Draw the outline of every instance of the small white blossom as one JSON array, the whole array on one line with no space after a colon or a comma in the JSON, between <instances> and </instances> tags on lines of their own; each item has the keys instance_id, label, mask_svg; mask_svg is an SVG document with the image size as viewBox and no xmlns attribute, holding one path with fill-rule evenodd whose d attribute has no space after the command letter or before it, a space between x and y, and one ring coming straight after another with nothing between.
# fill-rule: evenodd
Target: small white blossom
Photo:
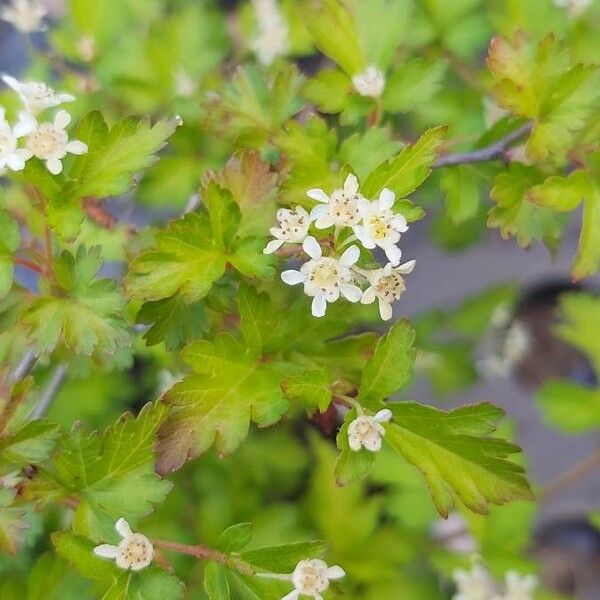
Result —
<instances>
[{"instance_id":1,"label":"small white blossom","mask_svg":"<svg viewBox=\"0 0 600 600\"><path fill-rule=\"evenodd\" d=\"M257 21L258 33L252 43L252 48L258 59L261 64L268 66L279 56L285 55L289 49L289 36L288 27L275 0L252 0L252 3Z\"/></svg>"},{"instance_id":2,"label":"small white blossom","mask_svg":"<svg viewBox=\"0 0 600 600\"><path fill-rule=\"evenodd\" d=\"M76 46L78 52L80 56L84 61L89 62L95 58L96 54L96 42L95 38L91 35L83 35L78 39Z\"/></svg>"},{"instance_id":3,"label":"small white blossom","mask_svg":"<svg viewBox=\"0 0 600 600\"><path fill-rule=\"evenodd\" d=\"M385 85L385 77L383 72L378 67L371 65L364 71L353 76L352 81L354 88L359 95L369 97L376 98L380 97L383 92Z\"/></svg>"},{"instance_id":4,"label":"small white blossom","mask_svg":"<svg viewBox=\"0 0 600 600\"><path fill-rule=\"evenodd\" d=\"M521 576L516 571L510 571L506 574L505 585L505 592L501 595L496 596L491 600L532 600L535 589L537 586L537 578L532 575Z\"/></svg>"},{"instance_id":5,"label":"small white blossom","mask_svg":"<svg viewBox=\"0 0 600 600\"><path fill-rule=\"evenodd\" d=\"M280 208L277 212L276 216L277 222L277 227L273 227L269 230L272 236L277 238L269 242L263 251L266 254L270 254L276 251L285 243L303 243L308 234L311 220L307 211L302 206L297 206L295 210Z\"/></svg>"},{"instance_id":6,"label":"small white blossom","mask_svg":"<svg viewBox=\"0 0 600 600\"><path fill-rule=\"evenodd\" d=\"M379 306L379 312L382 320L386 321L391 319L392 315L392 303L398 300L406 289L404 279L402 275L408 274L412 272L416 263L414 259L394 268L390 262L383 268L370 271L365 275L369 281L370 285L364 292L360 302L366 304L370 304L377 299Z\"/></svg>"},{"instance_id":7,"label":"small white blossom","mask_svg":"<svg viewBox=\"0 0 600 600\"><path fill-rule=\"evenodd\" d=\"M401 256L401 250L396 246L402 234L408 230L407 220L401 215L395 213L391 210L395 201L395 193L385 187L381 192L377 201L371 202L362 198L358 203L359 212L362 220L360 224L353 227L354 232L365 248L373 249L377 246L384 250L389 261L395 266L399 264Z\"/></svg>"},{"instance_id":8,"label":"small white blossom","mask_svg":"<svg viewBox=\"0 0 600 600\"><path fill-rule=\"evenodd\" d=\"M303 249L312 259L305 263L298 270L287 270L282 272L281 277L284 282L290 285L304 283L304 293L313 298L312 305L312 314L316 317L321 317L325 315L327 303L335 302L342 295L352 302L358 302L362 296L362 291L357 286L352 284L353 278L350 267L358 261L360 252L357 246L350 246L339 259L322 256L322 250L316 239L309 235L303 243Z\"/></svg>"},{"instance_id":9,"label":"small white blossom","mask_svg":"<svg viewBox=\"0 0 600 600\"><path fill-rule=\"evenodd\" d=\"M453 574L453 578L457 586L457 591L452 598L452 600L490 600L496 592L496 587L494 581L486 569L481 564L475 564L470 571L460 570L456 570Z\"/></svg>"},{"instance_id":10,"label":"small white blossom","mask_svg":"<svg viewBox=\"0 0 600 600\"><path fill-rule=\"evenodd\" d=\"M30 121L36 124L34 131L28 136L27 147L33 155L45 162L47 168L52 174L56 175L62 172L63 166L61 160L69 153L78 155L85 154L88 148L86 144L77 140L69 141L65 128L69 125L72 116L66 111L62 110L57 113L53 122L37 124L34 117L29 116Z\"/></svg>"},{"instance_id":11,"label":"small white blossom","mask_svg":"<svg viewBox=\"0 0 600 600\"><path fill-rule=\"evenodd\" d=\"M198 81L191 77L183 67L181 67L173 74L173 78L175 95L182 98L188 98L192 97L197 93L199 86Z\"/></svg>"},{"instance_id":12,"label":"small white blossom","mask_svg":"<svg viewBox=\"0 0 600 600\"><path fill-rule=\"evenodd\" d=\"M18 94L24 106L25 110L36 116L45 109L56 107L65 102L75 101L75 97L66 93L56 93L52 88L41 82L21 82L9 75L4 74L1 79Z\"/></svg>"},{"instance_id":13,"label":"small white blossom","mask_svg":"<svg viewBox=\"0 0 600 600\"><path fill-rule=\"evenodd\" d=\"M21 113L19 121L13 128L6 119L4 108L0 107L0 172L6 167L14 171L22 170L25 166L25 163L32 155L31 151L23 148L18 148L18 139L29 134L34 130L35 126L28 118L27 113Z\"/></svg>"},{"instance_id":14,"label":"small white blossom","mask_svg":"<svg viewBox=\"0 0 600 600\"><path fill-rule=\"evenodd\" d=\"M10 4L0 9L0 19L10 23L18 30L23 33L31 33L44 30L43 20L47 15L46 8L37 0L13 0Z\"/></svg>"},{"instance_id":15,"label":"small white blossom","mask_svg":"<svg viewBox=\"0 0 600 600\"><path fill-rule=\"evenodd\" d=\"M104 544L97 546L93 549L94 554L100 557L111 559L115 559L117 566L122 569L129 569L137 571L149 566L153 559L154 551L152 544L146 536L138 533L133 533L128 523L121 517L116 523L115 527L117 531L121 535L122 540L118 545Z\"/></svg>"},{"instance_id":16,"label":"small white blossom","mask_svg":"<svg viewBox=\"0 0 600 600\"><path fill-rule=\"evenodd\" d=\"M308 560L301 560L296 566L292 574L258 573L259 578L260 577L291 581L295 589L280 599L283 600L297 600L302 596L306 596L311 597L315 600L323 600L321 593L327 590L331 581L343 578L345 574L344 570L339 566L335 565L330 567L323 561L319 559L312 559Z\"/></svg>"},{"instance_id":17,"label":"small white blossom","mask_svg":"<svg viewBox=\"0 0 600 600\"><path fill-rule=\"evenodd\" d=\"M382 445L382 438L385 434L385 430L381 423L389 421L392 417L392 412L388 409L384 409L377 412L374 416L360 415L351 422L348 427L348 440L350 449L355 452L360 451L362 447L371 452L376 452L380 450Z\"/></svg>"},{"instance_id":18,"label":"small white blossom","mask_svg":"<svg viewBox=\"0 0 600 600\"><path fill-rule=\"evenodd\" d=\"M312 188L307 191L307 196L321 203L313 208L310 214L311 219L315 220L315 226L320 229L328 228L333 225L340 226L357 226L361 219L359 211L359 202L365 198L359 193L359 185L356 176L348 173L342 189L336 189L331 195L327 195L321 188Z\"/></svg>"},{"instance_id":19,"label":"small white blossom","mask_svg":"<svg viewBox=\"0 0 600 600\"><path fill-rule=\"evenodd\" d=\"M554 4L559 8L565 9L571 18L574 18L582 14L593 2L593 0L554 0Z\"/></svg>"}]
</instances>

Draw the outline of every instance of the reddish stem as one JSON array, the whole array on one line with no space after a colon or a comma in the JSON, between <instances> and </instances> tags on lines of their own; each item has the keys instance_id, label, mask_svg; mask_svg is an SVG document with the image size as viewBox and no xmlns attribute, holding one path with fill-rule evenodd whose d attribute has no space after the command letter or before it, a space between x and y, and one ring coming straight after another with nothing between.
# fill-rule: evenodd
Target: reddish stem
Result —
<instances>
[{"instance_id":1,"label":"reddish stem","mask_svg":"<svg viewBox=\"0 0 600 600\"><path fill-rule=\"evenodd\" d=\"M13 262L18 265L28 268L36 272L42 276L45 274L43 268L39 265L25 258L19 257L13 257Z\"/></svg>"}]
</instances>

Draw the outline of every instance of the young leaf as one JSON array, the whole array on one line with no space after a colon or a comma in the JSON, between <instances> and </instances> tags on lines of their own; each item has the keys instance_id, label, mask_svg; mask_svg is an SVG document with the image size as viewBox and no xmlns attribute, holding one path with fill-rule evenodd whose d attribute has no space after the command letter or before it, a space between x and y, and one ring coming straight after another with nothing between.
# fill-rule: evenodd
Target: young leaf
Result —
<instances>
[{"instance_id":1,"label":"young leaf","mask_svg":"<svg viewBox=\"0 0 600 600\"><path fill-rule=\"evenodd\" d=\"M81 245L75 255L65 250L54 265L58 290L50 289L48 295L42 295L32 302L23 315L23 321L35 343L37 354L43 354L51 352L60 344L79 354L91 355L107 359L112 357L118 349L130 345L130 336L126 323L121 315L124 302L117 290L114 281L107 279L97 279L96 275L102 265L102 258L99 246L87 250Z\"/></svg>"},{"instance_id":2,"label":"young leaf","mask_svg":"<svg viewBox=\"0 0 600 600\"><path fill-rule=\"evenodd\" d=\"M218 548L225 553L230 553L239 551L249 543L252 536L253 524L249 522L229 526L220 536L218 544Z\"/></svg>"},{"instance_id":3,"label":"young leaf","mask_svg":"<svg viewBox=\"0 0 600 600\"><path fill-rule=\"evenodd\" d=\"M222 565L213 561L209 561L204 568L204 579L203 584L209 600L230 600L230 590L228 580L227 582L226 569Z\"/></svg>"},{"instance_id":4,"label":"young leaf","mask_svg":"<svg viewBox=\"0 0 600 600\"><path fill-rule=\"evenodd\" d=\"M332 391L331 393L332 373L326 368L308 370L298 375L291 376L283 380L281 386L285 395L290 401L299 403L309 411L319 410L321 412L325 412L331 403Z\"/></svg>"},{"instance_id":5,"label":"young leaf","mask_svg":"<svg viewBox=\"0 0 600 600\"><path fill-rule=\"evenodd\" d=\"M437 157L447 127L437 127L426 132L414 144L404 147L397 156L382 163L369 175L363 184L361 190L364 195L369 197L378 195L381 190L386 187L394 191L398 199L409 194L422 184L431 172L431 168Z\"/></svg>"},{"instance_id":6,"label":"young leaf","mask_svg":"<svg viewBox=\"0 0 600 600\"><path fill-rule=\"evenodd\" d=\"M367 408L377 409L380 405L381 401L393 394L406 384L412 374L417 352L414 347L415 333L408 321L402 320L395 323L386 335L378 341L374 353L365 366L362 376L359 390L358 401Z\"/></svg>"},{"instance_id":7,"label":"young leaf","mask_svg":"<svg viewBox=\"0 0 600 600\"><path fill-rule=\"evenodd\" d=\"M394 415L394 421L384 425L386 431L385 440L402 456L421 471L427 482L434 502L441 515L447 516L454 505L454 493L471 511L487 514L489 504L502 504L512 500L534 498L522 468L507 459L507 455L521 452L517 445L488 435L494 431L494 424L503 414L503 410L486 403L464 407L447 412L410 402L388 405Z\"/></svg>"},{"instance_id":8,"label":"young leaf","mask_svg":"<svg viewBox=\"0 0 600 600\"><path fill-rule=\"evenodd\" d=\"M13 271L13 260L12 255L18 248L20 244L20 232L18 223L12 217L8 211L4 210L0 210L0 231L3 235L0 239L0 298L4 297L9 291L12 285Z\"/></svg>"},{"instance_id":9,"label":"young leaf","mask_svg":"<svg viewBox=\"0 0 600 600\"><path fill-rule=\"evenodd\" d=\"M242 552L240 555L243 560L262 571L276 573L291 573L299 561L311 558L320 558L326 553L328 546L327 542L314 540L316 541L300 542L259 548L259 549Z\"/></svg>"},{"instance_id":10,"label":"young leaf","mask_svg":"<svg viewBox=\"0 0 600 600\"><path fill-rule=\"evenodd\" d=\"M13 463L20 466L31 463L39 463L48 457L60 432L59 426L48 422L44 420L34 420L26 423L16 431L6 437L0 437L0 455L3 462Z\"/></svg>"},{"instance_id":11,"label":"young leaf","mask_svg":"<svg viewBox=\"0 0 600 600\"><path fill-rule=\"evenodd\" d=\"M458 166L444 170L440 179L440 188L446 192L446 209L449 217L454 224L460 224L470 219L476 215L479 205L480 194L479 187L472 168L468 166Z\"/></svg>"},{"instance_id":12,"label":"young leaf","mask_svg":"<svg viewBox=\"0 0 600 600\"><path fill-rule=\"evenodd\" d=\"M184 348L183 358L195 371L167 392L163 400L173 407L167 421L160 431L158 470L163 473L178 469L187 459L198 456L214 444L221 454L228 454L234 451L246 436L251 420L260 426L267 426L277 422L286 411L288 405L280 389L280 382L285 371L276 363L258 361L247 353L244 346L228 333L221 333L211 342L201 339Z\"/></svg>"}]
</instances>

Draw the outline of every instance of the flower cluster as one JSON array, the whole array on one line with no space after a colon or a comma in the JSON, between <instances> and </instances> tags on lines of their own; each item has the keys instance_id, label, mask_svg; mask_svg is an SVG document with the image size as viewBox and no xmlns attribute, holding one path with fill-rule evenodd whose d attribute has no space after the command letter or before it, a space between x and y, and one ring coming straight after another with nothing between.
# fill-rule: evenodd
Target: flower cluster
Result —
<instances>
[{"instance_id":1,"label":"flower cluster","mask_svg":"<svg viewBox=\"0 0 600 600\"><path fill-rule=\"evenodd\" d=\"M93 550L94 554L103 558L114 559L118 567L122 569L137 571L142 569L150 565L154 556L154 551L153 546L149 539L141 533L133 533L126 519L120 518L116 523L115 527L122 539L118 545L104 544L96 546Z\"/></svg>"},{"instance_id":2,"label":"flower cluster","mask_svg":"<svg viewBox=\"0 0 600 600\"><path fill-rule=\"evenodd\" d=\"M537 578L532 575L522 576L512 570L507 573L505 579L504 589L502 590L489 573L481 564L476 563L470 571L456 570L453 576L457 587L457 591L452 600L532 600L537 583Z\"/></svg>"},{"instance_id":3,"label":"flower cluster","mask_svg":"<svg viewBox=\"0 0 600 600\"><path fill-rule=\"evenodd\" d=\"M24 110L20 111L17 123L12 125L7 121L4 109L0 106L0 170L6 168L16 171L22 170L27 160L35 156L44 162L49 172L55 175L61 173L63 168L62 159L69 153L81 155L87 152L87 145L77 140L69 140L66 129L72 118L66 110L59 110L52 121L39 122L38 115L49 108L59 107L62 103L72 101L76 98L68 94L57 93L45 84L36 82L20 82L10 75L2 75L2 81L17 93L23 104ZM25 141L24 146L20 146L20 141L23 137Z\"/></svg>"},{"instance_id":4,"label":"flower cluster","mask_svg":"<svg viewBox=\"0 0 600 600\"><path fill-rule=\"evenodd\" d=\"M295 210L279 209L277 213L277 226L271 228L270 233L275 238L268 243L263 252L269 254L277 251L285 244L302 244L302 249L309 258L298 270L286 270L281 275L284 282L290 285L303 284L305 294L312 298L312 314L317 317L325 316L327 304L337 301L341 296L354 303L372 304L377 299L381 318L388 321L392 316L392 303L400 298L405 289L404 276L411 272L415 264L415 260L400 264L402 254L397 245L401 236L409 228L403 215L394 212L395 195L390 189L383 189L376 200L369 200L360 193L358 181L355 175L349 173L342 188L335 190L329 195L321 189L314 188L307 191L307 196L318 203L309 213L299 205ZM366 270L357 266L360 256L359 245L348 245L357 240L365 249L372 250L379 248L383 250L389 262L382 268ZM311 225L317 230L334 228L333 254L325 255L321 244L309 232ZM337 245L344 228L348 228L352 231Z\"/></svg>"},{"instance_id":5,"label":"flower cluster","mask_svg":"<svg viewBox=\"0 0 600 600\"><path fill-rule=\"evenodd\" d=\"M300 560L291 574L261 573L257 574L261 577L291 581L295 589L284 596L281 600L297 600L302 596L312 597L315 600L323 600L322 592L328 589L331 580L335 580L343 578L345 574L344 570L339 566L335 565L330 567L323 561L319 559Z\"/></svg>"}]
</instances>

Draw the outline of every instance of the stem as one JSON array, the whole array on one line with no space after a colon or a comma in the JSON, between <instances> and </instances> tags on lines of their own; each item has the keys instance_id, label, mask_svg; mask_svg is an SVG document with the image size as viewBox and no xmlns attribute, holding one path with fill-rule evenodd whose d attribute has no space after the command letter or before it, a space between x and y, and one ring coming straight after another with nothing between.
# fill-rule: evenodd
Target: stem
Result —
<instances>
[{"instance_id":1,"label":"stem","mask_svg":"<svg viewBox=\"0 0 600 600\"><path fill-rule=\"evenodd\" d=\"M544 486L539 494L540 499L545 499L563 490L573 483L583 478L600 466L600 448L577 463L572 467Z\"/></svg>"},{"instance_id":2,"label":"stem","mask_svg":"<svg viewBox=\"0 0 600 600\"><path fill-rule=\"evenodd\" d=\"M517 141L529 134L533 126L533 122L528 122L518 128L492 144L483 148L470 152L451 154L440 158L433 164L433 168L437 168L456 165L488 161L502 159L507 148Z\"/></svg>"},{"instance_id":3,"label":"stem","mask_svg":"<svg viewBox=\"0 0 600 600\"><path fill-rule=\"evenodd\" d=\"M212 560L237 571L245 575L255 575L255 570L253 566L238 558L210 548L202 545L189 545L163 540L153 540L152 543L157 547L192 556L201 560Z\"/></svg>"},{"instance_id":4,"label":"stem","mask_svg":"<svg viewBox=\"0 0 600 600\"><path fill-rule=\"evenodd\" d=\"M44 416L51 405L67 376L68 368L65 363L61 363L55 368L45 389L44 389L36 406L31 413L29 417L31 420L38 419Z\"/></svg>"},{"instance_id":5,"label":"stem","mask_svg":"<svg viewBox=\"0 0 600 600\"><path fill-rule=\"evenodd\" d=\"M367 124L369 128L376 127L380 124L382 116L383 111L382 110L382 104L380 98L374 98L375 104L373 110L369 114L367 118Z\"/></svg>"},{"instance_id":6,"label":"stem","mask_svg":"<svg viewBox=\"0 0 600 600\"><path fill-rule=\"evenodd\" d=\"M28 268L34 271L40 275L40 276L44 276L44 270L37 264L25 258L19 257L13 257L13 262L18 265Z\"/></svg>"},{"instance_id":7,"label":"stem","mask_svg":"<svg viewBox=\"0 0 600 600\"><path fill-rule=\"evenodd\" d=\"M28 349L23 357L16 367L11 377L12 383L16 383L20 381L26 377L31 371L35 365L37 361L37 357L33 349Z\"/></svg>"},{"instance_id":8,"label":"stem","mask_svg":"<svg viewBox=\"0 0 600 600\"><path fill-rule=\"evenodd\" d=\"M358 239L356 235L352 233L352 235L345 239L344 240L337 249L339 250L337 251L341 250L351 243L357 240Z\"/></svg>"}]
</instances>

